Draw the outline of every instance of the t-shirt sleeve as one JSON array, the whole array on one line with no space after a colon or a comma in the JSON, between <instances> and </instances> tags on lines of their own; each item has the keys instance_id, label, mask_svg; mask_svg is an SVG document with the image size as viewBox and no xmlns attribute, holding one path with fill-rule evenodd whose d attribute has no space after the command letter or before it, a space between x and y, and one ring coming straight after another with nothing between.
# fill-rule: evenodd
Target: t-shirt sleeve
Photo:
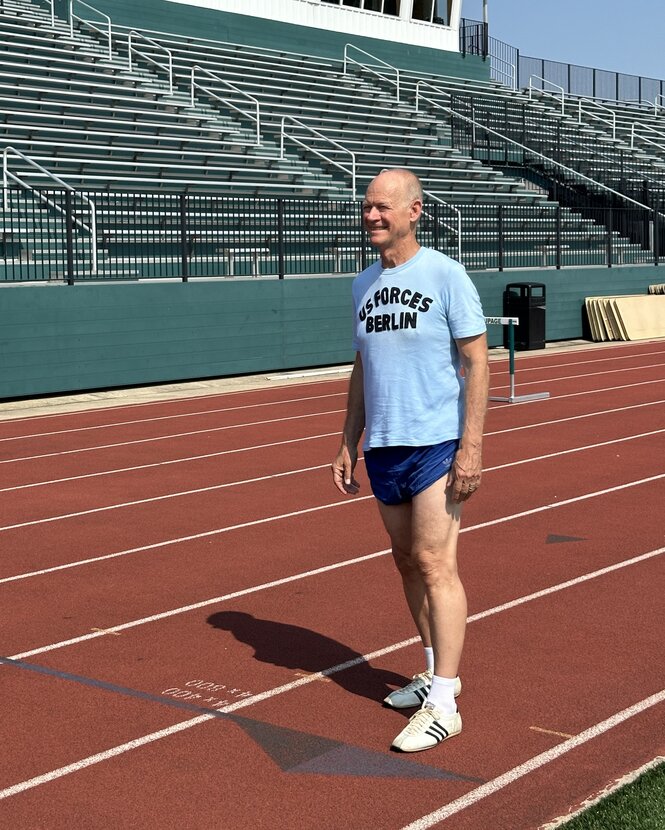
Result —
<instances>
[{"instance_id":1,"label":"t-shirt sleeve","mask_svg":"<svg viewBox=\"0 0 665 830\"><path fill-rule=\"evenodd\" d=\"M485 319L477 289L462 266L457 264L452 270L449 279L449 293L447 306L449 326L453 337L458 339L476 336L486 331Z\"/></svg>"}]
</instances>

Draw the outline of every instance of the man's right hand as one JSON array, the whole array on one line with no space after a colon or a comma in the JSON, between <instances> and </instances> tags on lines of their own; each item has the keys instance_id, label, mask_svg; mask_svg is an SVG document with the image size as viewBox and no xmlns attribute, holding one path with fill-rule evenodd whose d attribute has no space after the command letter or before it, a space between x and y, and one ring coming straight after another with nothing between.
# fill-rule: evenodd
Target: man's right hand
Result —
<instances>
[{"instance_id":1,"label":"man's right hand","mask_svg":"<svg viewBox=\"0 0 665 830\"><path fill-rule=\"evenodd\" d=\"M357 461L357 449L350 450L344 444L331 466L335 486L342 494L351 495L358 493L360 486L353 474Z\"/></svg>"}]
</instances>

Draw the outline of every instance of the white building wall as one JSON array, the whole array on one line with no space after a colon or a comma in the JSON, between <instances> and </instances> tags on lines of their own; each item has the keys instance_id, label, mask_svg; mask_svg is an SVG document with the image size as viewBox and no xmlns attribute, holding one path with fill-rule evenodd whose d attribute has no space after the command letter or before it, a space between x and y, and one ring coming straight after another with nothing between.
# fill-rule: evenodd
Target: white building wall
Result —
<instances>
[{"instance_id":1,"label":"white building wall","mask_svg":"<svg viewBox=\"0 0 665 830\"><path fill-rule=\"evenodd\" d=\"M316 0L168 0L173 2L293 24L358 36L369 37L412 45L455 52L459 52L459 24L462 0L453 0L451 26L436 25L409 19L413 0L402 0L400 18L344 6L338 6Z\"/></svg>"}]
</instances>

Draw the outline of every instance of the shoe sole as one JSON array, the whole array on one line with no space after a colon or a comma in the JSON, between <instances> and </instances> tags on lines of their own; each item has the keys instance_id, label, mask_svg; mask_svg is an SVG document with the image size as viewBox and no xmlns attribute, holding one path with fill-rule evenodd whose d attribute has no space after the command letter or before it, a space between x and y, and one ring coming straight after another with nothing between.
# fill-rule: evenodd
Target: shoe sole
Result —
<instances>
[{"instance_id":1,"label":"shoe sole","mask_svg":"<svg viewBox=\"0 0 665 830\"><path fill-rule=\"evenodd\" d=\"M436 743L431 745L419 747L410 747L404 748L395 746L394 744L390 745L392 750L398 752L411 753L429 750L430 749L434 749L439 746L444 742L462 733L460 731L450 734Z\"/></svg>"}]
</instances>

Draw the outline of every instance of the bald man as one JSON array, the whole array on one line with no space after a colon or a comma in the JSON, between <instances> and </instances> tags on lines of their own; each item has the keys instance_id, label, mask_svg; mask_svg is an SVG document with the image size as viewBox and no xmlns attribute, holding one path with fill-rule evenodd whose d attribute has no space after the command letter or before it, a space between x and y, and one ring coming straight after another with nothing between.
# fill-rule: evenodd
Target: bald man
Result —
<instances>
[{"instance_id":1,"label":"bald man","mask_svg":"<svg viewBox=\"0 0 665 830\"><path fill-rule=\"evenodd\" d=\"M363 205L364 228L381 258L356 277L353 284L355 362L350 381L346 415L340 449L332 465L334 485L346 496L359 492L354 473L362 432L366 468L385 528L391 538L393 558L401 576L406 602L424 647L426 666L408 685L391 693L383 703L392 708L420 707L393 741L392 748L407 752L426 750L461 732L462 722L455 700L461 689L458 671L463 646L467 612L465 592L457 571L457 545L462 505L480 485L482 436L489 384L485 322L478 295L463 266L441 253L420 246L415 233L423 208L423 190L417 177L407 169L383 170L368 186Z\"/></svg>"}]
</instances>

